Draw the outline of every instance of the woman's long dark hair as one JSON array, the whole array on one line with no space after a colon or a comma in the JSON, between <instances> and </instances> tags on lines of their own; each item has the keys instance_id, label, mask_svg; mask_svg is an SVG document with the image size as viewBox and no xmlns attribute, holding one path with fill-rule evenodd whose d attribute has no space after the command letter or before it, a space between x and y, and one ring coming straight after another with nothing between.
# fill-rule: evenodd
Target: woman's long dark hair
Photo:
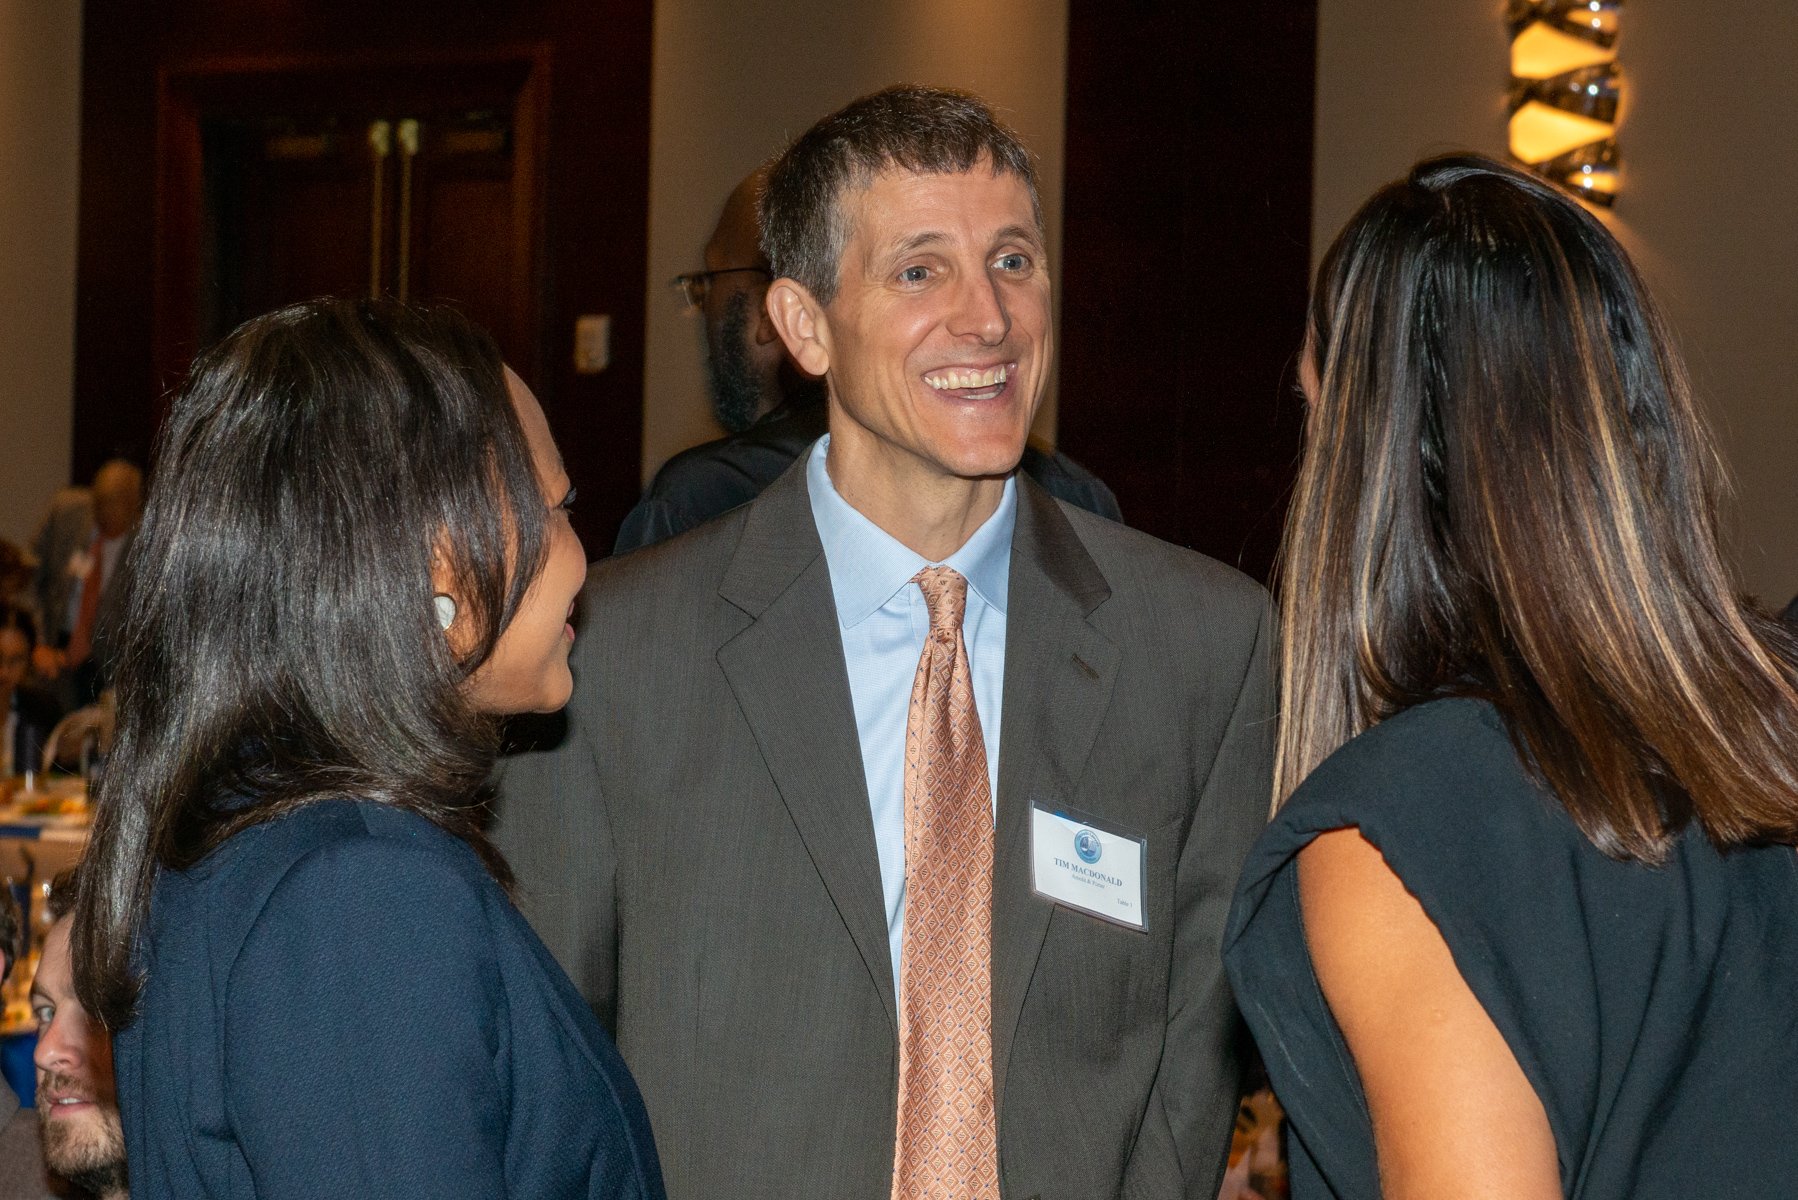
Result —
<instances>
[{"instance_id":1,"label":"woman's long dark hair","mask_svg":"<svg viewBox=\"0 0 1798 1200\"><path fill-rule=\"evenodd\" d=\"M1668 333L1622 249L1599 221L1545 182L1483 158L1429 160L1375 195L1343 230L1321 265L1310 312L1309 366L1318 381L1283 551L1283 719L1277 762L1276 803L1342 742L1395 712L1441 694L1477 694L1495 702L1523 756L1597 847L1616 858L1662 861L1671 837L1694 818L1717 846L1798 841L1798 654L1791 633L1738 599L1718 546L1716 500L1723 474Z\"/></svg>"},{"instance_id":2,"label":"woman's long dark hair","mask_svg":"<svg viewBox=\"0 0 1798 1200\"><path fill-rule=\"evenodd\" d=\"M454 311L369 301L317 301L251 320L197 362L160 438L152 490L127 565L127 599L116 679L117 735L99 795L71 933L76 986L84 1004L115 1031L130 1023L140 984L132 958L158 869L184 870L240 831L325 797L373 799L418 813L471 843L504 885L507 869L481 833L478 802L498 747L497 721L470 708L461 684L491 651L541 564L545 507L495 343ZM432 563L454 578L473 643L458 657L434 620Z\"/></svg>"}]
</instances>

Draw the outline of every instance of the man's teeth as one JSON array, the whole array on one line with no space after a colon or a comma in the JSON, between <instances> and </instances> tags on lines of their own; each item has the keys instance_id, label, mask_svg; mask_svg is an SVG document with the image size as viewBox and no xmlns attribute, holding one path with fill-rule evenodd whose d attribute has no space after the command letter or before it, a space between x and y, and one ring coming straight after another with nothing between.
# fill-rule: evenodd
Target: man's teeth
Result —
<instances>
[{"instance_id":1,"label":"man's teeth","mask_svg":"<svg viewBox=\"0 0 1798 1200\"><path fill-rule=\"evenodd\" d=\"M1009 364L981 370L962 368L950 368L931 372L924 376L924 381L935 390L986 388L1004 384L1009 377Z\"/></svg>"}]
</instances>

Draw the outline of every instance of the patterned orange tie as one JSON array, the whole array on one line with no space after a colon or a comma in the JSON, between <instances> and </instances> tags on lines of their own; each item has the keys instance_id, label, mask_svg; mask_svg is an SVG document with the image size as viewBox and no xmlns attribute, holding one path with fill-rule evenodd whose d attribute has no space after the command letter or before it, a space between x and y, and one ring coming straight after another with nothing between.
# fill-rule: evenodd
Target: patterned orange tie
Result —
<instances>
[{"instance_id":1,"label":"patterned orange tie","mask_svg":"<svg viewBox=\"0 0 1798 1200\"><path fill-rule=\"evenodd\" d=\"M989 776L962 625L968 581L949 567L928 567L915 576L930 610L930 629L914 682L907 725L904 776L906 895L902 951L898 1113L892 1200L999 1200L991 1025L991 940L993 829Z\"/></svg>"}]
</instances>

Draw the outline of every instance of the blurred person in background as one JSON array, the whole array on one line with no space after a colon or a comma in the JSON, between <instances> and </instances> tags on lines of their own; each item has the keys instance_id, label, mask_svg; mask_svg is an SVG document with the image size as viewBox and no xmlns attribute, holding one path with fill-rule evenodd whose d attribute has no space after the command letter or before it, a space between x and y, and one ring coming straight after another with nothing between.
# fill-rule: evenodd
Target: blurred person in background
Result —
<instances>
[{"instance_id":1,"label":"blurred person in background","mask_svg":"<svg viewBox=\"0 0 1798 1200\"><path fill-rule=\"evenodd\" d=\"M8 539L0 538L0 606L9 606L25 610L33 619L35 624L41 628L34 589L36 576L36 562L22 547Z\"/></svg>"},{"instance_id":2,"label":"blurred person in background","mask_svg":"<svg viewBox=\"0 0 1798 1200\"><path fill-rule=\"evenodd\" d=\"M638 1092L610 1040L510 900L510 870L482 832L482 801L506 714L558 710L571 692L569 620L586 561L567 514L573 493L537 399L503 364L493 340L455 312L376 301L314 301L250 320L198 361L163 433L152 493L132 560L113 747L80 880L73 934L77 994L113 1030L118 1092L136 1199L454 1196L662 1200L658 1162Z\"/></svg>"},{"instance_id":3,"label":"blurred person in background","mask_svg":"<svg viewBox=\"0 0 1798 1200\"><path fill-rule=\"evenodd\" d=\"M47 931L31 989L31 1007L39 1027L34 1059L37 1070L36 1108L42 1145L41 1162L60 1180L97 1200L125 1200L128 1194L125 1146L115 1088L111 1041L107 1030L91 1016L75 994L70 955L70 914L75 899L74 872L64 872L53 881L46 902L53 923Z\"/></svg>"},{"instance_id":4,"label":"blurred person in background","mask_svg":"<svg viewBox=\"0 0 1798 1200\"><path fill-rule=\"evenodd\" d=\"M712 413L730 435L681 452L663 466L621 526L612 552L622 553L668 538L754 499L827 431L827 388L823 379L809 375L793 362L766 308L766 297L773 277L763 245L757 205L768 175L764 165L732 190L704 251L705 269L676 279L691 310L704 318L705 364ZM1116 522L1123 520L1116 499L1103 482L1061 452L1030 441L1018 467L1056 497Z\"/></svg>"},{"instance_id":5,"label":"blurred person in background","mask_svg":"<svg viewBox=\"0 0 1798 1200\"><path fill-rule=\"evenodd\" d=\"M37 644L36 626L28 612L0 602L0 779L41 769L41 759L50 735L62 713L53 696L27 684L32 654Z\"/></svg>"},{"instance_id":6,"label":"blurred person in background","mask_svg":"<svg viewBox=\"0 0 1798 1200\"><path fill-rule=\"evenodd\" d=\"M704 270L679 277L677 284L692 309L703 318L706 379L711 410L718 424L731 434L745 433L777 409L808 410L824 404L825 381L807 375L793 363L766 312L765 302L772 271L760 244L757 204L767 179L765 166L743 179L731 192L703 252Z\"/></svg>"},{"instance_id":7,"label":"blurred person in background","mask_svg":"<svg viewBox=\"0 0 1798 1200\"><path fill-rule=\"evenodd\" d=\"M1798 861L1798 637L1740 600L1720 549L1716 506L1723 472L1670 335L1624 251L1600 221L1547 181L1471 155L1427 161L1376 194L1338 236L1319 269L1300 372L1308 403L1306 445L1282 549L1283 657L1275 817L1245 866L1225 948L1233 984L1290 1121L1294 1199L1686 1200L1696 1196L1789 1196L1798 1177Z\"/></svg>"},{"instance_id":8,"label":"blurred person in background","mask_svg":"<svg viewBox=\"0 0 1798 1200\"><path fill-rule=\"evenodd\" d=\"M33 656L37 676L54 687L64 708L76 708L93 702L105 686L111 663L111 636L117 624L124 564L143 506L143 473L133 464L115 458L98 469L90 488L67 488L57 493L33 541L32 549L37 562L34 592L42 622L40 643Z\"/></svg>"}]
</instances>

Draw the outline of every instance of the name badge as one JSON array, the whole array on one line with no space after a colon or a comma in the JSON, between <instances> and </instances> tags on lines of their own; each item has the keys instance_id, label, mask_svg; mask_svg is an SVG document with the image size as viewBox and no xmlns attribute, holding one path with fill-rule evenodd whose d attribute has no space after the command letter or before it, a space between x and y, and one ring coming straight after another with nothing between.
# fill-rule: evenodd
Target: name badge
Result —
<instances>
[{"instance_id":1,"label":"name badge","mask_svg":"<svg viewBox=\"0 0 1798 1200\"><path fill-rule=\"evenodd\" d=\"M1146 899L1145 876L1146 840L1097 823L1082 814L1051 810L1035 803L1032 808L1033 891L1046 899L1131 929L1146 931Z\"/></svg>"}]
</instances>

